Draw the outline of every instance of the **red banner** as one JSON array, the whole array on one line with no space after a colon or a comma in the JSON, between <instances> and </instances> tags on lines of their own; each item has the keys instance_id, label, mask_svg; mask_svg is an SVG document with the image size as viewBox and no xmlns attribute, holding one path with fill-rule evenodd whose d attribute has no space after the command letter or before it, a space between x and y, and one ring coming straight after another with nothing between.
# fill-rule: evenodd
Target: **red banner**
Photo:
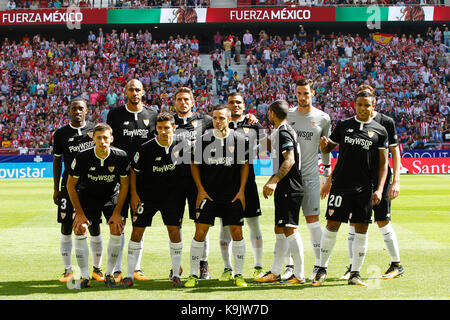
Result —
<instances>
[{"instance_id":1,"label":"red banner","mask_svg":"<svg viewBox=\"0 0 450 320\"><path fill-rule=\"evenodd\" d=\"M0 11L0 25L35 25L66 24L70 29L82 24L107 24L107 9L90 9L68 8L66 9L56 9L34 10L20 10Z\"/></svg>"},{"instance_id":2,"label":"red banner","mask_svg":"<svg viewBox=\"0 0 450 320\"><path fill-rule=\"evenodd\" d=\"M401 161L403 169L402 168L402 173L417 174L446 174L450 173L450 157L441 157L437 158L402 158Z\"/></svg>"},{"instance_id":3,"label":"red banner","mask_svg":"<svg viewBox=\"0 0 450 320\"><path fill-rule=\"evenodd\" d=\"M450 174L450 157L436 157L432 158L428 157L429 158L401 158L401 165L400 174ZM323 175L323 165L321 159L319 159L319 173ZM333 169L336 163L337 158L331 158L331 165ZM389 160L392 168L392 159L390 158Z\"/></svg>"},{"instance_id":4,"label":"red banner","mask_svg":"<svg viewBox=\"0 0 450 320\"><path fill-rule=\"evenodd\" d=\"M450 19L450 7L439 7L435 6L434 8L433 21L449 21Z\"/></svg>"},{"instance_id":5,"label":"red banner","mask_svg":"<svg viewBox=\"0 0 450 320\"><path fill-rule=\"evenodd\" d=\"M335 7L268 7L270 8L262 7L254 8L248 7L250 8L208 8L206 22L289 22L298 22L321 21L335 21Z\"/></svg>"}]
</instances>

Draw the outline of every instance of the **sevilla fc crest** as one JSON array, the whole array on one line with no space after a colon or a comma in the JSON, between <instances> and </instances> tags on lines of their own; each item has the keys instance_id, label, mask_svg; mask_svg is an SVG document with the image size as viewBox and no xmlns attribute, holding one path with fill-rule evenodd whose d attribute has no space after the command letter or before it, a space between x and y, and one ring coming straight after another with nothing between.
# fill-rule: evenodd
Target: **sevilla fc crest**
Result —
<instances>
[{"instance_id":1,"label":"sevilla fc crest","mask_svg":"<svg viewBox=\"0 0 450 320\"><path fill-rule=\"evenodd\" d=\"M114 171L115 167L113 166L108 166L108 170L112 173Z\"/></svg>"},{"instance_id":2,"label":"sevilla fc crest","mask_svg":"<svg viewBox=\"0 0 450 320\"><path fill-rule=\"evenodd\" d=\"M61 212L61 218L64 219L65 219L66 215L66 213L65 212Z\"/></svg>"},{"instance_id":3,"label":"sevilla fc crest","mask_svg":"<svg viewBox=\"0 0 450 320\"><path fill-rule=\"evenodd\" d=\"M150 121L149 119L143 119L143 122L145 126L149 126L148 125Z\"/></svg>"},{"instance_id":4,"label":"sevilla fc crest","mask_svg":"<svg viewBox=\"0 0 450 320\"><path fill-rule=\"evenodd\" d=\"M369 130L368 133L368 135L371 139L374 135L374 131Z\"/></svg>"},{"instance_id":5,"label":"sevilla fc crest","mask_svg":"<svg viewBox=\"0 0 450 320\"><path fill-rule=\"evenodd\" d=\"M192 126L195 128L196 128L198 124L199 123L195 120L191 122Z\"/></svg>"},{"instance_id":6,"label":"sevilla fc crest","mask_svg":"<svg viewBox=\"0 0 450 320\"><path fill-rule=\"evenodd\" d=\"M329 209L329 214L331 217L334 213L334 209Z\"/></svg>"}]
</instances>

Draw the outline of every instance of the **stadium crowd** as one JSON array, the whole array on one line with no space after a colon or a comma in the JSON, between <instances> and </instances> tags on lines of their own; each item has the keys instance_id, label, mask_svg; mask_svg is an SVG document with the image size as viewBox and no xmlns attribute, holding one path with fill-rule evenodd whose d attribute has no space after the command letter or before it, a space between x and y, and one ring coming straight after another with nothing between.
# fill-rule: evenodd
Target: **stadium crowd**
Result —
<instances>
[{"instance_id":1,"label":"stadium crowd","mask_svg":"<svg viewBox=\"0 0 450 320\"><path fill-rule=\"evenodd\" d=\"M232 49L231 59L224 65L224 38L218 47L219 62L214 70L205 70L200 64L199 43L196 37L178 36L156 42L148 30L140 30L135 34L126 30L105 33L100 27L97 32L90 32L86 42L62 41L58 43L55 39L46 39L37 34L30 37L25 35L20 43L3 39L0 55L0 136L3 149L19 149L21 153L51 153L51 137L53 132L68 122L67 105L71 99L80 96L90 102L89 121L105 121L109 108L125 103L124 85L128 79L139 78L144 85L146 103L159 110L171 110L173 94L180 85L191 87L196 97L195 111L209 113L215 102L223 102L229 92L240 91L244 94L249 113L255 114L264 127L269 127L266 114L268 105L275 99L285 99L295 106L295 81L302 76L314 79L316 94L313 104L331 115L332 122L353 115L353 95L357 86L363 83L370 84L376 89L378 110L394 118L403 149L431 148L444 141L444 133L449 131L449 63L448 56L450 36L447 28L428 29L423 34L397 35L386 45L378 44L369 36L334 33L324 35L318 30L311 36L304 30L290 36L269 35L263 31L256 35L246 32L240 37L228 36ZM247 64L246 74L240 76L232 70L236 63ZM235 52L241 52L245 58L234 60Z\"/></svg>"}]
</instances>

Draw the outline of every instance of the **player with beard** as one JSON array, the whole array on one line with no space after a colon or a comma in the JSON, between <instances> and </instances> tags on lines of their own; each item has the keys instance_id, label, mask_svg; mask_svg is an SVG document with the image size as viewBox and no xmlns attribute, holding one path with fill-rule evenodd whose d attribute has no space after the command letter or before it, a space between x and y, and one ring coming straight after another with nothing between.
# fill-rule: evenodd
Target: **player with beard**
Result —
<instances>
[{"instance_id":1,"label":"player with beard","mask_svg":"<svg viewBox=\"0 0 450 320\"><path fill-rule=\"evenodd\" d=\"M126 152L131 163L131 161L140 146L145 142L151 139L154 135L157 112L143 103L142 99L145 93L142 83L136 79L132 79L125 85L125 92L127 96L127 104L111 109L107 116L107 122L111 127L114 133L114 139L113 146ZM143 281L150 280L144 275L140 265L142 256L142 252L144 244L144 237L142 237L141 250L136 266L136 270L134 274L134 279ZM121 250L114 273L115 282L120 282L122 278L121 266L124 243L124 236L122 233L121 244ZM129 194L125 205L129 208Z\"/></svg>"},{"instance_id":2,"label":"player with beard","mask_svg":"<svg viewBox=\"0 0 450 320\"><path fill-rule=\"evenodd\" d=\"M209 130L195 143L193 161L191 165L192 175L197 187L198 193L196 203L196 218L195 223L196 229L194 237L191 243L190 255L191 265L191 273L184 287L195 287L198 283L198 277L199 259L204 247L203 242L210 227L214 225L215 217L220 217L224 226L230 226L230 231L233 241L232 251L234 258L235 275L234 280L236 285L240 287L248 286L242 275L245 258L245 241L242 234L243 216L245 208L245 188L248 176L248 162L246 158L245 137L229 128L229 123L231 119L231 113L226 105L215 105L213 112L213 123L214 129Z\"/></svg>"},{"instance_id":3,"label":"player with beard","mask_svg":"<svg viewBox=\"0 0 450 320\"><path fill-rule=\"evenodd\" d=\"M296 86L296 95L298 103L298 107L289 110L287 120L291 127L296 131L298 139L297 139L301 152L302 175L304 190L304 195L301 207L310 235L310 240L315 258L313 271L309 279L312 280L317 272L320 260L320 244L322 233L319 219L320 209L320 187L318 163L318 154L320 138L323 136L328 137L330 133L331 122L329 115L313 106L314 89L312 80L303 78L297 81ZM322 160L324 167L323 177L328 177L330 170L330 154L322 154ZM289 257L285 272L281 278L285 280L289 279L292 275L293 270L291 257ZM278 241L285 241L280 234Z\"/></svg>"},{"instance_id":4,"label":"player with beard","mask_svg":"<svg viewBox=\"0 0 450 320\"><path fill-rule=\"evenodd\" d=\"M187 87L180 87L175 94L174 107L176 113L174 116L176 128L175 135L178 137L183 137L189 139L193 144L208 129L213 128L212 117L208 115L198 113L193 111L195 100L191 89ZM189 217L191 220L195 220L195 216L197 192L196 186L192 178L190 165L180 165L182 171L179 183L179 189L177 201L181 207L185 208L186 200L188 201ZM209 235L207 234L203 242L204 248L200 261L200 279L209 279L210 277L208 262L209 246ZM258 121L254 115L246 115L245 118L248 123L253 125ZM172 269L168 278L171 279L174 271ZM181 275L182 270L179 271Z\"/></svg>"},{"instance_id":5,"label":"player with beard","mask_svg":"<svg viewBox=\"0 0 450 320\"><path fill-rule=\"evenodd\" d=\"M262 233L260 228L259 217L261 213L260 203L252 161L258 157L260 140L265 139L266 135L263 127L258 123L250 125L248 117L244 115L245 107L244 99L241 93L231 93L227 98L227 106L231 113L231 117L230 128L240 133L245 136L249 153L249 174L245 190L246 206L244 213L245 220L249 228L250 241L252 246L254 257L254 266L253 275L254 279L258 278L264 275L264 271L262 267L263 245ZM228 226L224 226L221 222L220 237L220 247L224 264L224 271L218 281L227 281L232 280L231 251L230 245L232 238Z\"/></svg>"},{"instance_id":6,"label":"player with beard","mask_svg":"<svg viewBox=\"0 0 450 320\"><path fill-rule=\"evenodd\" d=\"M79 152L94 146L92 139L92 130L94 126L92 123L86 121L86 115L88 111L86 101L81 98L76 98L71 100L69 107L70 123L56 130L53 136L53 178L54 184L53 201L58 207L58 215L57 220L61 225L60 250L65 270L60 282L68 282L73 278L72 261L72 227L75 214L66 186L68 175L68 170L74 158ZM102 239L99 228L93 225L89 226L91 250L93 254L93 264L94 268L92 276L95 280L104 281L104 277L100 268L102 257ZM64 170L61 181L62 166L64 160Z\"/></svg>"},{"instance_id":7,"label":"player with beard","mask_svg":"<svg viewBox=\"0 0 450 320\"><path fill-rule=\"evenodd\" d=\"M212 127L212 120L211 116L197 113L192 111L195 101L191 89L187 87L180 87L175 94L174 107L176 113L174 117L176 127L175 136L178 138L183 138L193 142L203 134L205 130ZM187 200L190 219L195 220L195 204L197 196L197 190L191 174L190 163L180 165L180 172L178 184L177 200L178 206L184 210ZM208 263L209 245L209 236L205 236L204 247L200 261L200 279L210 279ZM170 270L169 280L173 279L173 270ZM179 269L179 276L182 272L182 268ZM180 235L181 233L181 223L180 225Z\"/></svg>"},{"instance_id":8,"label":"player with beard","mask_svg":"<svg viewBox=\"0 0 450 320\"><path fill-rule=\"evenodd\" d=\"M274 130L271 135L271 156L274 161L275 174L271 176L263 188L263 194L266 199L273 194L274 195L275 215L275 227L276 241L281 237L286 238L286 242L275 241L274 258L271 270L261 277L254 280L258 283L265 283L278 281L279 284L296 285L305 283L304 272L303 243L299 232L298 231L300 209L302 202L304 191L301 168L300 147L297 141L297 135L294 129L288 124L287 119L289 107L288 103L283 100L277 100L270 105L268 111L269 120L274 126ZM292 276L284 281L280 281L280 272L287 252L289 252L294 261L294 268Z\"/></svg>"}]
</instances>

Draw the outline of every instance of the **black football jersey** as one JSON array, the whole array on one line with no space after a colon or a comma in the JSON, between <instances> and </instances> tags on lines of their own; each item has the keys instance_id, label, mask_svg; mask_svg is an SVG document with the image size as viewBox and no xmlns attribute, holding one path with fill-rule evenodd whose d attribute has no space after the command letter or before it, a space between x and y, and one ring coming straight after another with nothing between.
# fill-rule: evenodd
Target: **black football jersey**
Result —
<instances>
[{"instance_id":1,"label":"black football jersey","mask_svg":"<svg viewBox=\"0 0 450 320\"><path fill-rule=\"evenodd\" d=\"M73 160L78 153L87 149L91 148L95 145L92 139L92 131L94 124L87 121L84 126L79 128L73 127L70 123L56 130L53 135L53 156L63 157L64 169L62 183L63 186L67 183L68 171Z\"/></svg>"},{"instance_id":2,"label":"black football jersey","mask_svg":"<svg viewBox=\"0 0 450 320\"><path fill-rule=\"evenodd\" d=\"M267 137L266 132L264 128L260 123L252 124L248 124L248 118L245 117L242 121L230 121L229 128L234 130L244 135L247 143L247 149L249 153L249 161L252 165L252 160L258 157L260 142L263 139Z\"/></svg>"},{"instance_id":3,"label":"black football jersey","mask_svg":"<svg viewBox=\"0 0 450 320\"><path fill-rule=\"evenodd\" d=\"M398 138L397 134L394 120L390 117L385 115L378 112L377 113L373 120L380 124L386 129L388 136L388 141L389 147L396 146L398 145ZM392 173L390 168L390 164L388 162L388 168L389 168L386 180L386 185L390 185L389 184L391 180Z\"/></svg>"},{"instance_id":4,"label":"black football jersey","mask_svg":"<svg viewBox=\"0 0 450 320\"><path fill-rule=\"evenodd\" d=\"M293 151L294 153L295 164L291 168L284 178L279 181L276 188L276 194L303 194L303 188L301 172L301 162L299 145L297 142L297 135L294 129L289 124L285 123L277 128L271 135L272 159L273 157L274 174L277 173L285 159L283 154L288 151Z\"/></svg>"},{"instance_id":5,"label":"black football jersey","mask_svg":"<svg viewBox=\"0 0 450 320\"><path fill-rule=\"evenodd\" d=\"M69 174L78 179L77 190L90 198L101 199L109 199L119 192L120 184L120 177L126 177L129 173L129 161L125 151L112 147L108 156L104 159L99 158L96 154L95 147L81 152L74 159L70 167Z\"/></svg>"},{"instance_id":6,"label":"black football jersey","mask_svg":"<svg viewBox=\"0 0 450 320\"><path fill-rule=\"evenodd\" d=\"M190 157L190 152L185 155L185 151L190 149L190 142L185 139L174 137L172 144L166 147L159 144L157 138L154 138L140 146L131 163L131 167L136 171L137 175L136 187L140 196L153 201L151 202L165 202L174 200L177 190L177 185L180 174L179 165L186 163L189 167Z\"/></svg>"},{"instance_id":7,"label":"black football jersey","mask_svg":"<svg viewBox=\"0 0 450 320\"><path fill-rule=\"evenodd\" d=\"M133 112L128 109L126 105L124 105L110 110L107 116L107 123L112 127L113 131L114 140L112 144L115 147L125 151L131 162L131 160L141 145L155 136L156 120L157 112L149 107L145 105L142 110L138 112Z\"/></svg>"},{"instance_id":8,"label":"black football jersey","mask_svg":"<svg viewBox=\"0 0 450 320\"><path fill-rule=\"evenodd\" d=\"M337 163L332 176L332 182L334 187L351 192L366 190L373 187L378 179L379 161L379 149L384 149L388 148L388 135L386 129L381 125L375 121L362 122L357 120L355 116L338 122L335 127L329 138L330 141L339 145L339 154Z\"/></svg>"},{"instance_id":9,"label":"black football jersey","mask_svg":"<svg viewBox=\"0 0 450 320\"><path fill-rule=\"evenodd\" d=\"M212 120L211 116L197 113L193 113L190 117L179 117L178 114L174 114L175 126L176 124L175 136L180 139L184 139L188 140L193 143L199 138L201 137L206 130L212 128ZM190 167L189 163L179 167L179 169L183 176L191 176Z\"/></svg>"},{"instance_id":10,"label":"black football jersey","mask_svg":"<svg viewBox=\"0 0 450 320\"><path fill-rule=\"evenodd\" d=\"M216 201L231 201L240 189L240 174L242 165L248 161L245 148L245 137L231 129L225 138L217 138L214 134L214 128L206 131L202 137L195 142L193 158L194 163L199 164L202 184L207 193Z\"/></svg>"}]
</instances>

